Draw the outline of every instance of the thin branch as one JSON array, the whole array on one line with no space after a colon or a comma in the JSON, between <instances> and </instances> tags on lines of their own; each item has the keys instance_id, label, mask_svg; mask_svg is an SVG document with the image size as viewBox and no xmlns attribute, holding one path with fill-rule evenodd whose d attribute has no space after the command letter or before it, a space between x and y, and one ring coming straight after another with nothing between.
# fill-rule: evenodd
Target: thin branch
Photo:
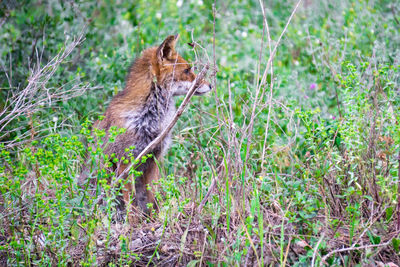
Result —
<instances>
[{"instance_id":1,"label":"thin branch","mask_svg":"<svg viewBox=\"0 0 400 267\"><path fill-rule=\"evenodd\" d=\"M179 117L181 116L189 102L191 98L194 94L199 85L199 82L202 81L207 72L209 68L208 64L203 67L202 71L201 71L193 82L190 88L183 101L175 113L174 117L173 118L168 125L157 138L152 141L136 158L136 160L140 161L142 157L146 155L156 147L167 135L176 123ZM126 172L129 168L126 168L125 170L120 176ZM132 163L130 167L132 167Z\"/></svg>"},{"instance_id":2,"label":"thin branch","mask_svg":"<svg viewBox=\"0 0 400 267\"><path fill-rule=\"evenodd\" d=\"M249 155L250 144L251 142L253 129L256 110L256 108L258 104L258 99L260 94L261 88L265 84L267 77L268 71L270 70L277 48L279 45L283 36L285 33L290 23L300 4L302 0L299 0L296 5L291 14L283 30L280 35L268 60L267 65L264 71L262 79L259 85L256 89L256 95L252 109L249 126L247 134L247 145L246 162ZM262 7L263 11L263 15L265 18L264 10ZM263 7L262 3L261 6Z\"/></svg>"},{"instance_id":3,"label":"thin branch","mask_svg":"<svg viewBox=\"0 0 400 267\"><path fill-rule=\"evenodd\" d=\"M346 252L356 250L362 250L370 248L375 248L384 247L390 245L392 241L397 235L398 231L395 235L386 242L381 244L374 244L361 246L355 247L356 243L352 246L347 248L337 249L330 252L323 257L321 261L326 263L326 260L331 256L337 253Z\"/></svg>"},{"instance_id":4,"label":"thin branch","mask_svg":"<svg viewBox=\"0 0 400 267\"><path fill-rule=\"evenodd\" d=\"M9 10L8 12L7 10L5 14L0 20L0 27L4 26L3 25L6 21L10 14Z\"/></svg>"},{"instance_id":5,"label":"thin branch","mask_svg":"<svg viewBox=\"0 0 400 267\"><path fill-rule=\"evenodd\" d=\"M71 54L75 47L81 44L84 39L84 30L82 30L81 34L69 44L65 46L65 48L54 57L43 67L39 69L39 63L36 70L33 70L32 73L28 79L28 85L20 92L7 101L5 101L10 103L0 112L0 126L1 124L0 133L4 130L6 126L18 117L34 110L48 100L50 102L53 97L67 99L76 95L75 93L70 96L67 95L72 91L77 91L81 94L88 89L88 85L78 84L80 85L74 85L72 89L66 91L54 90L55 92L49 92L50 89L45 86L57 70L61 63Z\"/></svg>"},{"instance_id":6,"label":"thin branch","mask_svg":"<svg viewBox=\"0 0 400 267\"><path fill-rule=\"evenodd\" d=\"M398 156L398 186L397 190L398 194L397 201L397 225L396 230L399 231L400 229L400 151L399 149Z\"/></svg>"},{"instance_id":7,"label":"thin branch","mask_svg":"<svg viewBox=\"0 0 400 267\"><path fill-rule=\"evenodd\" d=\"M313 256L312 258L311 267L314 267L315 260L319 246L320 246L320 244L324 238L325 237L325 233L324 232L321 236L314 249Z\"/></svg>"},{"instance_id":8,"label":"thin branch","mask_svg":"<svg viewBox=\"0 0 400 267\"><path fill-rule=\"evenodd\" d=\"M395 21L397 24L398 25L400 25L400 23L396 16L395 7L393 4L391 7L391 11L393 15L393 17Z\"/></svg>"},{"instance_id":9,"label":"thin branch","mask_svg":"<svg viewBox=\"0 0 400 267\"><path fill-rule=\"evenodd\" d=\"M272 100L273 88L274 84L273 83L273 65L271 65L271 73L270 92L268 102L267 101L268 107L268 112L267 123L265 128L265 132L261 162L262 168L264 168L264 164L266 151L266 146L269 128L269 125L271 117ZM272 50L271 52L272 42L269 29L268 21L266 17L264 7L262 4L261 0L260 1L260 3L262 7L263 13L264 22L266 26L268 40L269 52L271 57L272 55Z\"/></svg>"}]
</instances>

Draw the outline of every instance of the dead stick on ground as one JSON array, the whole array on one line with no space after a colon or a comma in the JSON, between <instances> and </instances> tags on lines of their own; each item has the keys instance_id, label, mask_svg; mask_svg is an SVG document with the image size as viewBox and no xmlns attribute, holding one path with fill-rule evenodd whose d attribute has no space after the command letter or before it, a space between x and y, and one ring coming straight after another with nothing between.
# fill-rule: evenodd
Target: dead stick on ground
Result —
<instances>
[{"instance_id":1,"label":"dead stick on ground","mask_svg":"<svg viewBox=\"0 0 400 267\"><path fill-rule=\"evenodd\" d=\"M361 246L355 247L356 243L352 246L347 248L337 249L328 253L321 259L321 263L325 263L326 265L326 260L333 255L337 253L346 252L354 250L359 250L371 248L377 248L384 247L390 245L394 237L395 239L399 233L399 231L396 231L389 240L383 243L379 244L374 244Z\"/></svg>"}]
</instances>

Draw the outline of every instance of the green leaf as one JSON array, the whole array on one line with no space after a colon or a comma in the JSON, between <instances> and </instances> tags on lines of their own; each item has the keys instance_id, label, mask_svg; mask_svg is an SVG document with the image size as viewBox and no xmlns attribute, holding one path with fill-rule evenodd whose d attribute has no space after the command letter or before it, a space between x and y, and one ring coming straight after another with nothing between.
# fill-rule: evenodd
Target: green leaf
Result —
<instances>
[{"instance_id":1,"label":"green leaf","mask_svg":"<svg viewBox=\"0 0 400 267\"><path fill-rule=\"evenodd\" d=\"M197 264L201 261L199 260L194 260L190 261L187 265L187 267L195 267L196 265Z\"/></svg>"},{"instance_id":2,"label":"green leaf","mask_svg":"<svg viewBox=\"0 0 400 267\"><path fill-rule=\"evenodd\" d=\"M380 236L373 235L369 230L367 233L367 234L371 243L375 245L380 243L381 240Z\"/></svg>"},{"instance_id":3,"label":"green leaf","mask_svg":"<svg viewBox=\"0 0 400 267\"><path fill-rule=\"evenodd\" d=\"M392 239L392 243L394 250L397 252L395 253L399 253L400 249L400 239L394 238Z\"/></svg>"},{"instance_id":4,"label":"green leaf","mask_svg":"<svg viewBox=\"0 0 400 267\"><path fill-rule=\"evenodd\" d=\"M388 221L392 218L393 212L393 207L388 207L385 212L386 212L386 220Z\"/></svg>"}]
</instances>

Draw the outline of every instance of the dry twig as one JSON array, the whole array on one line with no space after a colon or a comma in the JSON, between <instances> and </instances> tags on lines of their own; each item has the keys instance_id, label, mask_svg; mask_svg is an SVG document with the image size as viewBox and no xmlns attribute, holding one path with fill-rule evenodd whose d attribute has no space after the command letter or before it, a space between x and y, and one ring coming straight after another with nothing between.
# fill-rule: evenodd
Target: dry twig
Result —
<instances>
[{"instance_id":1,"label":"dry twig","mask_svg":"<svg viewBox=\"0 0 400 267\"><path fill-rule=\"evenodd\" d=\"M7 126L18 118L29 114L33 114L39 110L47 106L51 106L54 101L66 100L83 94L87 89L95 89L99 87L89 88L89 84L84 84L80 82L74 83L75 80L69 82L58 88L50 88L46 86L60 66L72 52L72 51L84 41L84 29L80 34L69 43L67 44L68 39L67 37L65 48L61 51L46 64L42 67L40 67L40 61L39 57L36 65L28 79L28 83L25 88L17 92L13 92L13 94L10 98L6 100L6 104L4 108L0 113L0 132L2 132L0 139L4 138L11 133L16 131L16 129L12 129L5 131ZM13 142L4 143L6 147L14 146ZM72 88L66 89L70 84Z\"/></svg>"}]
</instances>

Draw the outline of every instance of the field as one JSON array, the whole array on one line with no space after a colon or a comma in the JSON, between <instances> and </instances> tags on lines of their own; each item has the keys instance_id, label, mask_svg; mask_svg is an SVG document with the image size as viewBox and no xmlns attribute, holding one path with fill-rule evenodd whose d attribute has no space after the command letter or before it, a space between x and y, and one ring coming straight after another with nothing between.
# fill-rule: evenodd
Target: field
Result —
<instances>
[{"instance_id":1,"label":"field","mask_svg":"<svg viewBox=\"0 0 400 267\"><path fill-rule=\"evenodd\" d=\"M5 0L0 2L0 266L356 266L400 266L400 2L396 0L258 0L122 1ZM172 145L164 159L158 163L162 176L154 185L159 211L148 217L138 214L135 225L128 222L126 209L119 207L124 181L115 180L116 175L101 168L99 162L108 159L96 137L105 134L92 126L104 113L113 96L123 89L130 64L146 48L160 45L167 35L181 34L176 48L199 72L206 64L209 68L207 78L215 89L206 96L193 98L174 127ZM77 183L82 167L88 164L97 170L92 173L98 182L95 194ZM135 162L133 157L108 160ZM121 134L125 129L113 129L113 136ZM184 97L177 97L176 105L180 106Z\"/></svg>"}]
</instances>

